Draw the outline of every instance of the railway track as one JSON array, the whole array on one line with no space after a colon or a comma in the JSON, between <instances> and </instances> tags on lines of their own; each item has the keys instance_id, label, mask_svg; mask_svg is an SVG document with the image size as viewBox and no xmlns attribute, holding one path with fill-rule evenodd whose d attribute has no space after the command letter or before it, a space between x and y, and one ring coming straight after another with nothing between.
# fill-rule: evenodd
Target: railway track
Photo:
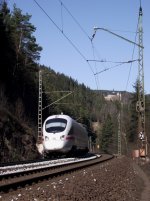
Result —
<instances>
[{"instance_id":1,"label":"railway track","mask_svg":"<svg viewBox=\"0 0 150 201\"><path fill-rule=\"evenodd\" d=\"M42 180L51 178L71 172L84 168L112 159L114 157L111 155L100 155L102 156L98 155L95 157L91 157L70 162L67 162L60 164L61 163L57 164L48 166L44 166L41 168L38 164L38 166L35 170L35 168L17 172L2 174L0 176L0 192L9 192L10 188L12 190L16 190L17 188L24 187L27 185L31 185L32 183L36 183Z\"/></svg>"}]
</instances>

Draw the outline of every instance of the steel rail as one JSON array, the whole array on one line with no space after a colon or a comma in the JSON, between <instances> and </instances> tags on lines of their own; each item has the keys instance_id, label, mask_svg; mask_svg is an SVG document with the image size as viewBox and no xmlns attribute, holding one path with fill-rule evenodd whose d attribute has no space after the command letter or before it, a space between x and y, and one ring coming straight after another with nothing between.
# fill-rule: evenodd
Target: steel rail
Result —
<instances>
[{"instance_id":1,"label":"steel rail","mask_svg":"<svg viewBox=\"0 0 150 201\"><path fill-rule=\"evenodd\" d=\"M41 170L36 170L30 171L27 173L20 174L13 178L9 177L6 180L6 176L5 178L1 177L0 184L0 192L9 192L10 188L11 190L15 190L19 187L23 187L27 185L31 185L33 182L36 183L39 181L46 179L51 178L58 176L74 171L84 168L101 163L109 160L113 158L115 156L111 155L105 155L107 154L103 155L102 156L95 159L88 161L77 162L72 164L64 164L54 168L55 167L44 168ZM14 174L13 176L15 176Z\"/></svg>"}]
</instances>

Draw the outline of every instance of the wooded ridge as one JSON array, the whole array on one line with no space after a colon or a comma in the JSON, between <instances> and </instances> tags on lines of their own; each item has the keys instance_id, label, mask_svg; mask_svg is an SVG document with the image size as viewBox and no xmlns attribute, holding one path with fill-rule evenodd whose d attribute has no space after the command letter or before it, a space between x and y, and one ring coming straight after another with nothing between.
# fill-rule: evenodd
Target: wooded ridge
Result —
<instances>
[{"instance_id":1,"label":"wooded ridge","mask_svg":"<svg viewBox=\"0 0 150 201\"><path fill-rule=\"evenodd\" d=\"M11 13L5 1L1 6L0 11L0 53L1 57L0 62L0 140L0 162L23 160L37 158L38 154L35 146L37 137L38 102L39 86L39 70L42 70L42 96L43 116L43 120L48 116L54 114L59 114L62 112L69 115L81 123L86 124L94 147L100 147L100 150L106 152L117 153L118 131L118 114L121 113L121 119L120 119L123 136L123 153L128 153L126 142L134 143L136 139L137 127L137 113L135 107L135 103L137 100L137 92L135 86L135 92L131 93L127 92L120 92L100 90L92 90L83 84L78 83L78 81L61 73L56 73L55 70L50 67L38 64L40 57L40 51L42 51L42 47L36 43L36 39L33 33L35 32L36 28L30 23L31 15L27 14L23 14L21 10L15 6ZM146 114L147 122L150 120L150 96L146 96ZM110 94L116 94L121 93L121 99L110 100L108 101L105 97ZM69 92L73 92L71 94L62 99L61 98ZM150 126L147 124L146 129L148 131L150 130Z\"/></svg>"}]
</instances>

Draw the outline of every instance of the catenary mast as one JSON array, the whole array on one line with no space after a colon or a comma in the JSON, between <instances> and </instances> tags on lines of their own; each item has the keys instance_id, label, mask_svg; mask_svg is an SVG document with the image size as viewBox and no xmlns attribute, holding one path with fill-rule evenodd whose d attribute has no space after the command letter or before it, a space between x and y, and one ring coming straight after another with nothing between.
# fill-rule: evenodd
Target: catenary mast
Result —
<instances>
[{"instance_id":1,"label":"catenary mast","mask_svg":"<svg viewBox=\"0 0 150 201\"><path fill-rule=\"evenodd\" d=\"M143 31L142 20L143 14L141 4L141 2L140 1L139 16L138 28L139 40L139 53L138 70L138 100L136 105L136 109L138 113L138 145L140 149L140 156L146 156L147 154L147 138L145 130L145 100L144 83L144 73L143 56L143 47L142 49L143 43Z\"/></svg>"}]
</instances>

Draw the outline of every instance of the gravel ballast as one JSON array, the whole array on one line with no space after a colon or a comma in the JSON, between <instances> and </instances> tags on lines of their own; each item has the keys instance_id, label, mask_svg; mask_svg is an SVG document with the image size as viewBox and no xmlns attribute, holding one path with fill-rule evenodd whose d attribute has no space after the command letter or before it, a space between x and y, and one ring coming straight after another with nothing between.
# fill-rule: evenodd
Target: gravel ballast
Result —
<instances>
[{"instance_id":1,"label":"gravel ballast","mask_svg":"<svg viewBox=\"0 0 150 201\"><path fill-rule=\"evenodd\" d=\"M140 198L142 192L144 183L142 179L139 175L137 168L135 168L136 164L130 159L125 157L117 158L110 161L81 170L65 175L51 179L49 179L46 181L40 182L31 186L27 186L14 192L8 192L10 193L0 195L0 201L16 201L14 200L23 201L70 201L79 200L90 201L88 200L97 201L134 201L132 200L141 201Z\"/></svg>"}]
</instances>

